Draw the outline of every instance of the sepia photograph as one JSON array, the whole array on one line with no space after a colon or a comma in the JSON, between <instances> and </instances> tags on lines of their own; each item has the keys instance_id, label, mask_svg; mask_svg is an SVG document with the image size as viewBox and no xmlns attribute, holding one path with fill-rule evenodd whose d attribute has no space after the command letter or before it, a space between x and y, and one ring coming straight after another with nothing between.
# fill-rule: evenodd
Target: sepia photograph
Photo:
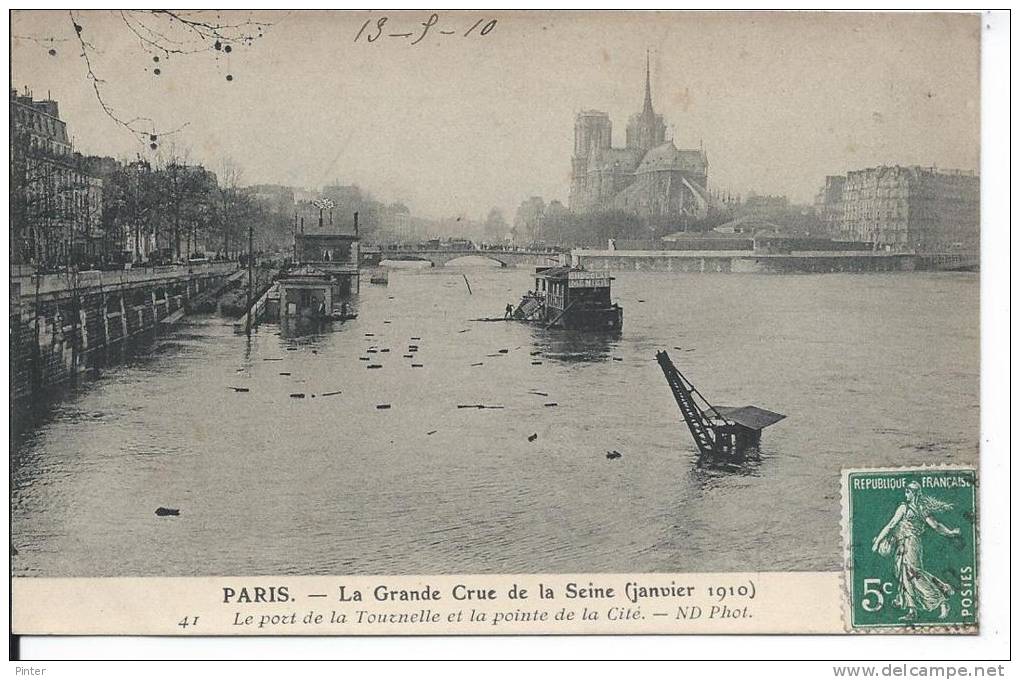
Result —
<instances>
[{"instance_id":1,"label":"sepia photograph","mask_svg":"<svg viewBox=\"0 0 1020 680\"><path fill-rule=\"evenodd\" d=\"M9 295L11 572L16 612L34 607L16 589L63 578L415 576L414 599L431 599L424 575L640 574L631 597L683 597L676 574L784 572L832 575L834 626L976 631L981 370L981 15L975 13L400 10L17 10L10 12ZM553 588L567 598L612 598L595 578ZM213 592L212 602L245 603L239 580ZM379 590L337 580L330 602Z\"/></svg>"}]
</instances>

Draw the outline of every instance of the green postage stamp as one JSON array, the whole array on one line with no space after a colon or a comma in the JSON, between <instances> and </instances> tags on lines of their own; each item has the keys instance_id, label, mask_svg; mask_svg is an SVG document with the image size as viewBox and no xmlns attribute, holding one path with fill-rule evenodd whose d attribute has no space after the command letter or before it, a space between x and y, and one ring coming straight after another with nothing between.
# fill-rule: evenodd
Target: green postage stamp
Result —
<instances>
[{"instance_id":1,"label":"green postage stamp","mask_svg":"<svg viewBox=\"0 0 1020 680\"><path fill-rule=\"evenodd\" d=\"M845 577L845 616L849 631L952 632L977 632L978 599L977 560L977 503L976 472L973 468L951 467L920 467L844 470L842 482Z\"/></svg>"}]
</instances>

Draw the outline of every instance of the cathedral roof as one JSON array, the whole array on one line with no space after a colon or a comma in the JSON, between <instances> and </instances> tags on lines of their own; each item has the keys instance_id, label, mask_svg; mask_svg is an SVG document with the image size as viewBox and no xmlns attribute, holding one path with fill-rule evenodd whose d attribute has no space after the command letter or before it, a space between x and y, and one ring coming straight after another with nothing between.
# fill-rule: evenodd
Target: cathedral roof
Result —
<instances>
[{"instance_id":1,"label":"cathedral roof","mask_svg":"<svg viewBox=\"0 0 1020 680\"><path fill-rule=\"evenodd\" d=\"M617 169L624 172L633 172L640 162L640 153L637 149L612 147L594 151L589 158L588 171Z\"/></svg>"},{"instance_id":2,"label":"cathedral roof","mask_svg":"<svg viewBox=\"0 0 1020 680\"><path fill-rule=\"evenodd\" d=\"M701 174L705 173L707 169L707 160L702 150L696 149L677 149L672 140L648 150L637 169L637 173L664 171L674 171L695 172Z\"/></svg>"}]
</instances>

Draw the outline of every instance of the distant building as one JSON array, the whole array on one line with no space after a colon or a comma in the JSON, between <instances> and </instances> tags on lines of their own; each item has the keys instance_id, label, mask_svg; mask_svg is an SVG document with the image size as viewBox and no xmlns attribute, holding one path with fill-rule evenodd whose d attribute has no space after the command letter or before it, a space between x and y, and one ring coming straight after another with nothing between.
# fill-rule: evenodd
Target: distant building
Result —
<instances>
[{"instance_id":1,"label":"distant building","mask_svg":"<svg viewBox=\"0 0 1020 680\"><path fill-rule=\"evenodd\" d=\"M973 173L916 166L881 166L848 172L846 176L829 176L816 201L816 208L831 237L841 240L867 242L878 248L924 252L943 251L978 252L980 242L979 217L979 177Z\"/></svg>"},{"instance_id":2,"label":"distant building","mask_svg":"<svg viewBox=\"0 0 1020 680\"><path fill-rule=\"evenodd\" d=\"M103 246L103 235L101 227L103 181L87 172L84 158L73 151L65 122L60 119L57 101L35 100L30 93L20 94L10 89L10 153L11 187L10 255L12 262L48 265L66 264L73 261L81 263L101 257Z\"/></svg>"},{"instance_id":3,"label":"distant building","mask_svg":"<svg viewBox=\"0 0 1020 680\"><path fill-rule=\"evenodd\" d=\"M252 185L248 190L253 197L272 211L282 215L289 216L293 213L295 205L295 190L289 186L269 184Z\"/></svg>"},{"instance_id":4,"label":"distant building","mask_svg":"<svg viewBox=\"0 0 1020 680\"><path fill-rule=\"evenodd\" d=\"M749 194L742 207L749 212L756 213L765 213L775 211L780 211L788 209L790 204L788 198L782 195L765 195Z\"/></svg>"},{"instance_id":5,"label":"distant building","mask_svg":"<svg viewBox=\"0 0 1020 680\"><path fill-rule=\"evenodd\" d=\"M618 148L612 146L612 122L606 113L593 110L582 111L576 116L569 207L574 213L589 213L619 210L637 215L658 227L665 229L682 227L687 221L704 217L712 200L707 190L708 162L704 149L678 149L673 142L666 140L666 127L662 116L654 112L651 95L649 67L646 63L646 78L643 110L629 118L626 131L626 147Z\"/></svg>"}]
</instances>

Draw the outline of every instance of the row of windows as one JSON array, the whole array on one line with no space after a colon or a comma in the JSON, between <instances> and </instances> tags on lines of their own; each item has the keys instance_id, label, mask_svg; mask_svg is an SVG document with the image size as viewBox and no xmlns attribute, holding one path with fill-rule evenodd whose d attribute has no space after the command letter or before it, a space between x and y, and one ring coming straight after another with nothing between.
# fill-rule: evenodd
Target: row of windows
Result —
<instances>
[{"instance_id":1,"label":"row of windows","mask_svg":"<svg viewBox=\"0 0 1020 680\"><path fill-rule=\"evenodd\" d=\"M21 109L18 113L17 119L23 126L30 127L53 136L62 135L64 131L62 122L41 114Z\"/></svg>"}]
</instances>

